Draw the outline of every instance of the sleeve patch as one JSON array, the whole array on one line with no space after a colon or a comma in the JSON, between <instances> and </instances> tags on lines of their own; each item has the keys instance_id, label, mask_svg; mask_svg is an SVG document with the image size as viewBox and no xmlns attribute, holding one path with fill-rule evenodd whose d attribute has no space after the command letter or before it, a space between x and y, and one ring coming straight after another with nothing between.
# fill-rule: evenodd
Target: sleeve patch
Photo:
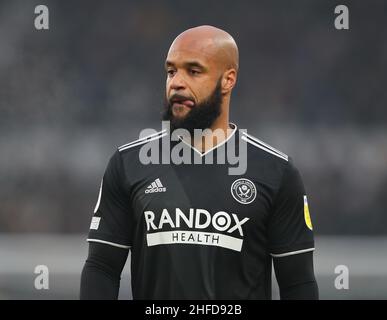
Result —
<instances>
[{"instance_id":1,"label":"sleeve patch","mask_svg":"<svg viewBox=\"0 0 387 320\"><path fill-rule=\"evenodd\" d=\"M98 230L100 221L101 219L101 217L93 217L91 222L90 229L93 230Z\"/></svg>"},{"instance_id":2,"label":"sleeve patch","mask_svg":"<svg viewBox=\"0 0 387 320\"><path fill-rule=\"evenodd\" d=\"M307 196L305 194L304 196L304 216L305 222L307 226L310 230L313 230L312 222L311 219L308 204L307 200Z\"/></svg>"}]
</instances>

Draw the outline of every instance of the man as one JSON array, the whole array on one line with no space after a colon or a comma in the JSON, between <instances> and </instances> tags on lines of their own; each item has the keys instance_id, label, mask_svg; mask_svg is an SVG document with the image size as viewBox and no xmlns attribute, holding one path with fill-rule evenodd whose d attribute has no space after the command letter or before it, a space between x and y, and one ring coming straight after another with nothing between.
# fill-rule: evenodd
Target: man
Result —
<instances>
[{"instance_id":1,"label":"man","mask_svg":"<svg viewBox=\"0 0 387 320\"><path fill-rule=\"evenodd\" d=\"M121 273L130 249L133 299L271 299L271 268L273 263L282 299L318 299L318 291L313 268L314 240L305 191L300 175L288 156L244 132L228 121L231 92L236 83L239 64L237 46L233 38L223 30L209 26L200 26L185 31L176 38L169 49L165 65L167 74L166 89L166 107L163 119L171 122L171 132L163 131L120 147L112 157L105 172L89 233L89 255L82 273L80 299L117 299ZM238 176L228 174L227 164L142 164L139 158L140 149L150 143L161 144L175 129L186 129L190 134L196 129L212 129L197 139L180 137L184 143L181 151L193 151L193 157L216 156L221 150L232 149L231 139L237 139L237 149L242 153L241 143L248 145L245 154L248 165L245 174ZM224 132L224 137L213 134L216 130Z\"/></svg>"}]
</instances>

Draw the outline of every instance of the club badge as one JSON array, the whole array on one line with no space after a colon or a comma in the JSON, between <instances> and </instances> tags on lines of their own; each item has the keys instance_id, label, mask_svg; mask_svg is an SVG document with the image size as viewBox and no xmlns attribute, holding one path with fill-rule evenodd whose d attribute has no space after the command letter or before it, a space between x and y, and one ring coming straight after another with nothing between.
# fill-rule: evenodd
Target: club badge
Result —
<instances>
[{"instance_id":1,"label":"club badge","mask_svg":"<svg viewBox=\"0 0 387 320\"><path fill-rule=\"evenodd\" d=\"M234 199L240 203L243 204L248 204L252 203L255 199L257 194L257 191L255 186L253 182L248 179L244 178L241 178L234 181L231 186L231 193Z\"/></svg>"}]
</instances>

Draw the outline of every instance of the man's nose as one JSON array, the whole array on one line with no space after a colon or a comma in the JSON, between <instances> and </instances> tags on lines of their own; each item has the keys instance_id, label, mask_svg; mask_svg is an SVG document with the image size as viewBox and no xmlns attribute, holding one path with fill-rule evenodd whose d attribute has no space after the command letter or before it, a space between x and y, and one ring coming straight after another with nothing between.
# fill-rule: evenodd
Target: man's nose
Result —
<instances>
[{"instance_id":1,"label":"man's nose","mask_svg":"<svg viewBox=\"0 0 387 320\"><path fill-rule=\"evenodd\" d=\"M170 88L173 90L181 90L186 88L186 83L183 75L182 72L176 72L172 78L170 80Z\"/></svg>"}]
</instances>

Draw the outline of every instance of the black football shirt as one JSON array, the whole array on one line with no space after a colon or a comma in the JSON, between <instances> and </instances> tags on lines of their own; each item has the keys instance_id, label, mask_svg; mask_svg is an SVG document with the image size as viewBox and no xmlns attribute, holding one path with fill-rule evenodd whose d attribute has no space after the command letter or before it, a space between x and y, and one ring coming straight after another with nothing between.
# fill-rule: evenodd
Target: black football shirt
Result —
<instances>
[{"instance_id":1,"label":"black football shirt","mask_svg":"<svg viewBox=\"0 0 387 320\"><path fill-rule=\"evenodd\" d=\"M314 250L313 234L305 190L300 174L288 156L232 125L233 131L225 142L203 154L184 141L172 141L167 152L177 146L192 155L191 163L143 164L139 156L140 150L146 145L158 146L161 161L165 139L170 140L170 135L164 131L119 147L110 160L103 177L87 240L117 247L131 251L131 278L133 299L271 299L271 281L272 259ZM243 175L229 175L230 162L216 161L220 154L226 154L231 145L231 141L247 164L246 171ZM195 157L203 158L202 164L194 163ZM212 157L212 163L205 163L205 157ZM242 142L246 145L245 152L240 152Z\"/></svg>"}]
</instances>

